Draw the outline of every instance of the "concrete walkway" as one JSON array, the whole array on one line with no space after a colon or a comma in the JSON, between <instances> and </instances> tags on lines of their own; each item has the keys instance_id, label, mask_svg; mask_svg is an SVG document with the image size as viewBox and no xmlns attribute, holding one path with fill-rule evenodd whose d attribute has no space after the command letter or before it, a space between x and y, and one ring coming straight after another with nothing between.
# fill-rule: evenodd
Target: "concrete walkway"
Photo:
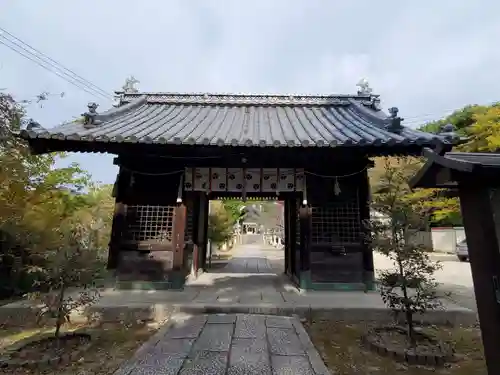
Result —
<instances>
[{"instance_id":1,"label":"concrete walkway","mask_svg":"<svg viewBox=\"0 0 500 375\"><path fill-rule=\"evenodd\" d=\"M198 279L188 282L184 291L188 293L198 292L195 298L196 302L205 303L209 302L236 303L250 304L255 303L286 303L284 293L297 293L297 288L291 284L287 278L283 276L284 268L283 250L279 250L261 245L260 241L262 237L258 235L254 243L239 246L233 250L233 257L224 268L217 269L200 275Z\"/></svg>"},{"instance_id":2,"label":"concrete walkway","mask_svg":"<svg viewBox=\"0 0 500 375\"><path fill-rule=\"evenodd\" d=\"M219 315L201 315L178 319L169 329L161 331L140 349L132 359L122 365L115 375L149 374L162 375L287 375L326 375L330 374L312 343L300 321L295 318L252 315L217 314Z\"/></svg>"}]
</instances>

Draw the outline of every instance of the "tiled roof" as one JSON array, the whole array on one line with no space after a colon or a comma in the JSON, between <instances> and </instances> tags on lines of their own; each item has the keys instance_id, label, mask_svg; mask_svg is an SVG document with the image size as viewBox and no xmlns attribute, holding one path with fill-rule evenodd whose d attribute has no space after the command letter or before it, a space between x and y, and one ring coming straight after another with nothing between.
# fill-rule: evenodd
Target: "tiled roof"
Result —
<instances>
[{"instance_id":1,"label":"tiled roof","mask_svg":"<svg viewBox=\"0 0 500 375\"><path fill-rule=\"evenodd\" d=\"M423 149L423 156L427 158L425 165L410 179L409 184L412 188L421 187L425 187L452 188L457 186L461 180L473 181L480 185L485 185L493 181L495 186L498 185L498 177L500 173L500 154L496 153L478 153L456 152L448 152L443 155L429 149ZM457 181L457 176L449 171L455 171L459 172L461 177ZM442 173L443 170L448 170L448 173Z\"/></svg>"},{"instance_id":2,"label":"tiled roof","mask_svg":"<svg viewBox=\"0 0 500 375\"><path fill-rule=\"evenodd\" d=\"M112 142L232 146L319 147L323 146L416 145L425 146L451 142L444 137L399 126L401 120L396 113L389 117L378 108L379 98L373 95L298 96L185 94L150 93L135 93L122 95L122 105L94 117L94 124L85 125L82 121L68 123L49 129L33 127L20 133L24 139L49 139L97 142Z\"/></svg>"},{"instance_id":3,"label":"tiled roof","mask_svg":"<svg viewBox=\"0 0 500 375\"><path fill-rule=\"evenodd\" d=\"M500 153L484 153L452 152L448 152L443 156L447 159L475 165L480 165L486 167L496 167L500 168Z\"/></svg>"}]
</instances>

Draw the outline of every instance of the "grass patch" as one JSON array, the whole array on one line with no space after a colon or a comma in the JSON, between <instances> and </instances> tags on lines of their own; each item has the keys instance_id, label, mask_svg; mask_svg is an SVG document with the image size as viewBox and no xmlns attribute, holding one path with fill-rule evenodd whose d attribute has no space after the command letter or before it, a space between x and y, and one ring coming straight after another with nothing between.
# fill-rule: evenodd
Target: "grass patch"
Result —
<instances>
[{"instance_id":1,"label":"grass patch","mask_svg":"<svg viewBox=\"0 0 500 375\"><path fill-rule=\"evenodd\" d=\"M148 340L157 330L144 325L107 324L99 327L79 326L76 325L67 327L65 331L81 330L84 332L88 332L92 335L91 346L80 358L70 364L43 370L36 370L17 368L10 368L0 369L0 374L21 375L31 375L52 374L56 375L93 374L105 375L112 374L116 371L122 362L131 357L141 344ZM1 329L0 338L0 351L2 351L11 344L19 340L36 335L53 331L52 327L38 328L27 328L9 327Z\"/></svg>"},{"instance_id":2,"label":"grass patch","mask_svg":"<svg viewBox=\"0 0 500 375\"><path fill-rule=\"evenodd\" d=\"M486 370L481 339L479 329L475 328L452 328L446 327L426 328L426 332L438 338L452 343L456 351L457 361L442 368L429 368L398 363L391 359L383 357L364 349L360 340L361 336L369 329L376 325L369 323L362 323L352 324L340 322L319 321L305 323L306 328L309 333L314 344L322 356L330 370L337 375L357 375L361 374L390 375L401 373L409 375L419 375L442 374L453 375L486 374Z\"/></svg>"}]
</instances>

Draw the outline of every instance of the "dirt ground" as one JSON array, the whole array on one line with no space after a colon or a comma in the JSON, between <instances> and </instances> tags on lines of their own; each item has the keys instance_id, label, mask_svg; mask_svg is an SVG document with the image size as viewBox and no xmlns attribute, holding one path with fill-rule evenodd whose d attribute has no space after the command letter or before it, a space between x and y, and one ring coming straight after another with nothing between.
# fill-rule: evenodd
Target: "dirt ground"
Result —
<instances>
[{"instance_id":1,"label":"dirt ground","mask_svg":"<svg viewBox=\"0 0 500 375\"><path fill-rule=\"evenodd\" d=\"M110 324L99 327L92 327L78 326L66 327L66 330L76 330L92 333L91 346L75 361L67 365L61 365L45 369L4 368L0 369L0 374L19 375L38 375L42 374L65 375L73 375L77 374L86 375L104 375L113 374L123 361L131 357L136 350L156 332L156 328L152 328L145 325L133 325ZM51 332L53 328L39 328L5 327L0 330L0 351L4 351L9 345L19 340L29 337L34 337L41 333Z\"/></svg>"},{"instance_id":2,"label":"dirt ground","mask_svg":"<svg viewBox=\"0 0 500 375\"><path fill-rule=\"evenodd\" d=\"M462 328L436 327L427 329L434 336L451 343L456 351L457 362L449 364L441 368L428 368L421 366L411 366L396 362L392 359L384 357L364 349L360 339L364 332L375 325L368 323L350 324L339 322L318 321L305 323L312 340L331 371L337 375L358 375L362 374L381 375L392 375L396 374L419 375L441 374L452 375L486 375L486 370L479 328Z\"/></svg>"}]
</instances>

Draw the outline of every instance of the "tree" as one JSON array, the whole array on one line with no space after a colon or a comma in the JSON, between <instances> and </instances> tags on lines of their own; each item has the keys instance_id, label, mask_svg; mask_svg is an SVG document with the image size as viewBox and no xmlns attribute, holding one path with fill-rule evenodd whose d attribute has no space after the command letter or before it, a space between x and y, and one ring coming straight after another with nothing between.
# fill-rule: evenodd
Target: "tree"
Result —
<instances>
[{"instance_id":1,"label":"tree","mask_svg":"<svg viewBox=\"0 0 500 375\"><path fill-rule=\"evenodd\" d=\"M419 130L436 134L440 132L442 127L447 124L452 124L456 129L458 134L464 136L468 136L468 130L475 122L475 116L479 114L483 113L488 110L489 106L475 105L469 105L455 111L451 114L442 119L435 121L429 122L419 128Z\"/></svg>"},{"instance_id":2,"label":"tree","mask_svg":"<svg viewBox=\"0 0 500 375\"><path fill-rule=\"evenodd\" d=\"M448 189L423 189L413 192L408 191L410 201L418 202L422 202L430 214L428 223L422 223L422 230L427 229L429 225L461 225L462 221L460 207L458 197L449 194ZM404 158L390 157L384 158L376 158L374 167L369 171L370 185L373 193L379 190L380 186L385 184L388 164L392 168L398 168L405 177L399 182L407 187L407 182L423 165L421 158L414 158L410 157Z\"/></svg>"},{"instance_id":3,"label":"tree","mask_svg":"<svg viewBox=\"0 0 500 375\"><path fill-rule=\"evenodd\" d=\"M241 200L231 199L222 200L222 204L228 215L233 224L240 223L243 221L246 215L246 211L244 209L245 205Z\"/></svg>"},{"instance_id":4,"label":"tree","mask_svg":"<svg viewBox=\"0 0 500 375\"><path fill-rule=\"evenodd\" d=\"M469 141L462 146L463 151L495 152L500 151L500 106L496 105L474 115L474 122L468 129Z\"/></svg>"},{"instance_id":5,"label":"tree","mask_svg":"<svg viewBox=\"0 0 500 375\"><path fill-rule=\"evenodd\" d=\"M406 323L408 340L414 346L416 342L414 319L414 313L423 313L427 310L437 308L440 304L436 292L437 285L432 276L439 268L439 264L431 261L427 254L428 249L412 240L413 236L427 221L432 213L427 204L421 198L425 192L421 191L411 192L407 184L408 173L415 168L415 160L410 158L398 158L396 166L394 160L386 159L384 166L384 171L379 177L378 183L372 195L372 209L382 214L385 219L375 218L370 220L369 225L371 234L370 239L373 248L393 260L394 268L381 273L380 280L380 292L383 300L396 316L403 313Z\"/></svg>"},{"instance_id":6,"label":"tree","mask_svg":"<svg viewBox=\"0 0 500 375\"><path fill-rule=\"evenodd\" d=\"M426 124L419 129L421 130L433 133L438 133L444 125L451 123L456 128L456 132L468 141L454 147L457 151L474 152L498 152L500 149L500 103L496 103L490 106L478 105L469 105L452 113L452 114L440 120L431 122ZM459 199L449 190L439 191L438 196L444 199L437 199L428 202L435 207L436 213L431 219L437 225L462 225L462 219L460 209Z\"/></svg>"},{"instance_id":7,"label":"tree","mask_svg":"<svg viewBox=\"0 0 500 375\"><path fill-rule=\"evenodd\" d=\"M41 271L47 274L45 285L49 289L43 293L31 293L31 298L41 300L43 305L39 315L39 320L47 317L55 319L55 337L59 339L62 325L66 322L70 322L70 314L77 309L88 305L96 301L99 296L98 290L90 288L94 275L92 266L95 259L91 250L95 244L95 237L92 228L73 222L69 218L58 231L61 241L58 247L45 251L44 256L49 260ZM76 284L80 285L84 290L68 295L68 288Z\"/></svg>"},{"instance_id":8,"label":"tree","mask_svg":"<svg viewBox=\"0 0 500 375\"><path fill-rule=\"evenodd\" d=\"M471 152L497 152L500 148L500 103L495 103L489 106L479 105L468 105L461 109L455 111L450 115L440 120L430 122L421 127L420 130L438 134L443 125L451 123L455 127L458 134L469 139L468 141L456 147L457 150Z\"/></svg>"},{"instance_id":9,"label":"tree","mask_svg":"<svg viewBox=\"0 0 500 375\"><path fill-rule=\"evenodd\" d=\"M230 212L227 211L224 204L220 202L212 202L212 208L210 214L208 218L208 237L211 241L219 246L230 239L233 235L234 217L232 217Z\"/></svg>"},{"instance_id":10,"label":"tree","mask_svg":"<svg viewBox=\"0 0 500 375\"><path fill-rule=\"evenodd\" d=\"M92 222L95 218L104 224L98 232L99 247L106 247L112 215L110 187L101 187L91 183L90 176L75 163L61 169L55 167L56 159L66 157L63 153L42 155L31 155L28 145L14 134L28 121L25 116L24 108L9 95L0 93L0 242L1 246L0 259L0 298L26 293L33 289L33 282L37 280L37 289L42 289L45 275L40 270L47 266L48 259L43 255L45 250L61 249L63 238L57 233L65 219L71 218Z\"/></svg>"}]
</instances>

